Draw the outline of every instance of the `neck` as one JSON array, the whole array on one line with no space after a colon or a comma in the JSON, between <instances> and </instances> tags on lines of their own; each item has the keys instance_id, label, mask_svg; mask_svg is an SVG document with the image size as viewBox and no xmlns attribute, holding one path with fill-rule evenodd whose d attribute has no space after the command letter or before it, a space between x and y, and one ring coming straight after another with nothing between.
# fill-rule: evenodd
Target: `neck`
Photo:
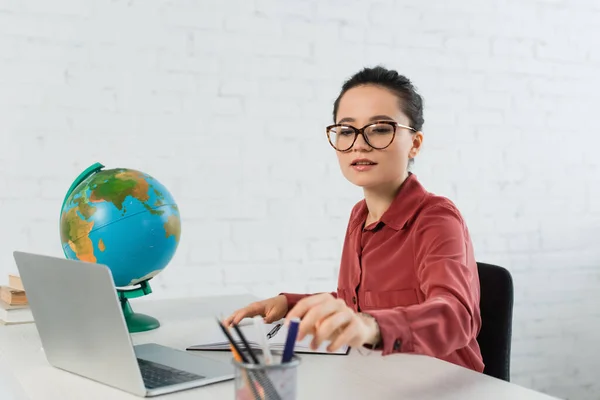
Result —
<instances>
[{"instance_id":1,"label":"neck","mask_svg":"<svg viewBox=\"0 0 600 400\"><path fill-rule=\"evenodd\" d=\"M390 206L397 194L402 184L408 178L408 172L395 181L388 184L370 188L364 188L364 196L368 211L367 221L367 225L373 222L378 221L385 212Z\"/></svg>"}]
</instances>

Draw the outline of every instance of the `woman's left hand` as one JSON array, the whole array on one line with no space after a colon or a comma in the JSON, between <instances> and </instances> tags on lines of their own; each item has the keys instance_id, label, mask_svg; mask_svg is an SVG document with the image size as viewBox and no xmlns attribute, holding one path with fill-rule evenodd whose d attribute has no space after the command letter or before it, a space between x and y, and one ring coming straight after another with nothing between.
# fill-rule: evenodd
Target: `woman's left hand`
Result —
<instances>
[{"instance_id":1,"label":"woman's left hand","mask_svg":"<svg viewBox=\"0 0 600 400\"><path fill-rule=\"evenodd\" d=\"M365 344L373 344L377 342L379 330L376 321L358 313L348 307L342 299L337 299L328 293L322 293L301 299L289 312L286 317L286 322L295 317L301 318L297 341L301 341L308 334L314 335L310 346L314 349L318 348L324 341L330 340L327 351L334 351L344 345L352 347L359 347Z\"/></svg>"}]
</instances>

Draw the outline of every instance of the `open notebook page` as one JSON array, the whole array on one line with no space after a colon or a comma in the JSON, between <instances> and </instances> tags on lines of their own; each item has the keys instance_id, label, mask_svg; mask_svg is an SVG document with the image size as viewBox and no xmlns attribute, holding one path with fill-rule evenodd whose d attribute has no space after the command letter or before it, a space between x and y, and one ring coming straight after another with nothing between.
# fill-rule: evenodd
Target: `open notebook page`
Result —
<instances>
[{"instance_id":1,"label":"open notebook page","mask_svg":"<svg viewBox=\"0 0 600 400\"><path fill-rule=\"evenodd\" d=\"M196 343L188 347L187 350L230 350L229 342L224 334L215 322L215 328L201 332L198 336ZM277 322L265 325L264 329L267 334L267 339L271 351L283 351L287 335L287 329L282 320ZM296 342L295 347L295 352L300 353L339 354L345 355L349 353L349 346L343 346L334 352L328 352L326 349L329 343L328 341L323 342L315 351L310 348L310 343L312 339L312 335L308 335L301 341ZM260 350L260 342L257 337L258 332L253 324L249 323L241 323L239 326L251 347ZM241 347L242 343L234 329L230 329L231 335Z\"/></svg>"}]
</instances>

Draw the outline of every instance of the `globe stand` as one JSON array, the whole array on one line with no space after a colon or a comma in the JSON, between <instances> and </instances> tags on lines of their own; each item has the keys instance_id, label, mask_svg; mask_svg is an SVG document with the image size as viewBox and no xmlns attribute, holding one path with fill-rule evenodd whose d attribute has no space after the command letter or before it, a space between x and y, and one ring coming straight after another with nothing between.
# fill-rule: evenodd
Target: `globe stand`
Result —
<instances>
[{"instance_id":1,"label":"globe stand","mask_svg":"<svg viewBox=\"0 0 600 400\"><path fill-rule=\"evenodd\" d=\"M159 321L155 318L145 314L134 312L130 304L129 299L140 297L153 293L148 281L139 282L139 286L131 289L117 289L119 299L127 326L130 333L142 332L152 330L158 328L160 325Z\"/></svg>"}]
</instances>

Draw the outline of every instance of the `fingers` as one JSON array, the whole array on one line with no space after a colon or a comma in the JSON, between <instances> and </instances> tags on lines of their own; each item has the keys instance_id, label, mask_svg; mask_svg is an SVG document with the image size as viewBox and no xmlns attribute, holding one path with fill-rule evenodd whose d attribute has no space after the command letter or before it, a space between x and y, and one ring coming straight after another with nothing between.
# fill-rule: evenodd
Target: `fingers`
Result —
<instances>
[{"instance_id":1,"label":"fingers","mask_svg":"<svg viewBox=\"0 0 600 400\"><path fill-rule=\"evenodd\" d=\"M358 315L346 305L342 299L336 299L328 293L323 293L305 298L299 301L293 309L289 311L286 317L286 322L295 317L299 317L301 321L297 340L303 340L309 333L314 336L311 342L311 348L316 349L325 341L331 341L326 350L331 351L338 350L341 346L346 345L353 347L357 347L362 345L367 334L365 325Z\"/></svg>"},{"instance_id":2,"label":"fingers","mask_svg":"<svg viewBox=\"0 0 600 400\"><path fill-rule=\"evenodd\" d=\"M328 300L334 300L333 295L326 293L318 294L301 299L288 313L286 317L286 322L289 322L292 318L297 317L302 319L308 310L315 306Z\"/></svg>"},{"instance_id":3,"label":"fingers","mask_svg":"<svg viewBox=\"0 0 600 400\"><path fill-rule=\"evenodd\" d=\"M314 295L301 299L288 313L286 317L286 323L288 323L291 319L296 317L301 319L298 335L298 340L302 340L306 335L313 332L319 320L318 315L315 314L309 315L311 311L316 310L322 316L326 315L334 310L335 299L328 293Z\"/></svg>"},{"instance_id":4,"label":"fingers","mask_svg":"<svg viewBox=\"0 0 600 400\"><path fill-rule=\"evenodd\" d=\"M223 322L225 326L230 326L235 324L239 324L242 319L248 317L253 317L256 315L261 315L264 307L259 306L261 305L257 303L253 303L248 306L244 308L240 309L236 311L224 320Z\"/></svg>"},{"instance_id":5,"label":"fingers","mask_svg":"<svg viewBox=\"0 0 600 400\"><path fill-rule=\"evenodd\" d=\"M343 332L346 326L350 324L354 316L351 310L344 308L321 321L320 325L316 329L312 343L317 349L323 341L328 340L332 341L339 336L340 333Z\"/></svg>"},{"instance_id":6,"label":"fingers","mask_svg":"<svg viewBox=\"0 0 600 400\"><path fill-rule=\"evenodd\" d=\"M242 319L248 316L250 316L251 313L249 309L243 309L236 313L232 319L231 324L231 325L238 324L239 324Z\"/></svg>"},{"instance_id":7,"label":"fingers","mask_svg":"<svg viewBox=\"0 0 600 400\"><path fill-rule=\"evenodd\" d=\"M277 318L277 315L274 310L269 310L264 317L264 322L267 323L271 323L281 318Z\"/></svg>"},{"instance_id":8,"label":"fingers","mask_svg":"<svg viewBox=\"0 0 600 400\"><path fill-rule=\"evenodd\" d=\"M357 347L361 345L362 329L360 321L356 318L353 318L351 322L347 325L339 335L331 341L326 350L332 352L338 350L341 346L346 345L353 347Z\"/></svg>"},{"instance_id":9,"label":"fingers","mask_svg":"<svg viewBox=\"0 0 600 400\"><path fill-rule=\"evenodd\" d=\"M307 311L301 321L299 328L299 340L302 340L306 335L311 333L316 335L322 323L334 314L342 311L346 308L345 304L341 301L331 299L318 304Z\"/></svg>"},{"instance_id":10,"label":"fingers","mask_svg":"<svg viewBox=\"0 0 600 400\"><path fill-rule=\"evenodd\" d=\"M223 319L222 322L224 326L231 326L232 324L233 318L235 317L235 313L234 313Z\"/></svg>"}]
</instances>

